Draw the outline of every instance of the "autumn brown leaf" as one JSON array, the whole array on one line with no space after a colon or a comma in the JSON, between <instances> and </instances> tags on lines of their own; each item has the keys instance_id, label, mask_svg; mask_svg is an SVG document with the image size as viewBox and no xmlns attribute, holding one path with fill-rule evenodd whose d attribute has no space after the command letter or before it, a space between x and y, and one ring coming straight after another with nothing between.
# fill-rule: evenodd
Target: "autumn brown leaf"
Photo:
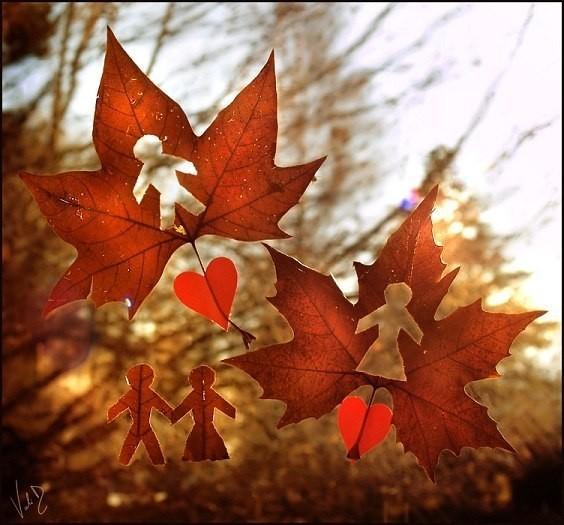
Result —
<instances>
[{"instance_id":1,"label":"autumn brown leaf","mask_svg":"<svg viewBox=\"0 0 564 525\"><path fill-rule=\"evenodd\" d=\"M160 231L159 226L160 221L158 193L152 188L148 191L140 205L137 204L128 186L108 172L101 170L97 172L71 172L49 177L26 174L21 175L33 194L42 212L58 235L77 249L78 256L52 291L44 310L45 315L63 304L89 297L97 307L111 301L125 302L129 308L129 317L132 318L143 300L157 283L169 258L176 249L186 242L181 236L171 231Z\"/></svg>"},{"instance_id":2,"label":"autumn brown leaf","mask_svg":"<svg viewBox=\"0 0 564 525\"><path fill-rule=\"evenodd\" d=\"M51 176L39 176L24 172L20 175L35 197L42 212L58 235L77 249L77 258L55 287L44 310L45 314L68 302L90 297L98 307L110 301L126 302L131 318L158 281L169 258L176 249L188 242L195 246L195 240L202 235L212 234L238 240L249 241L287 237L278 227L278 221L299 199L324 159L301 166L282 168L274 166L277 126L276 91L273 54L260 73L218 116L202 137L196 137L181 107L153 84L124 51L109 28L107 49L94 117L93 140L101 165L100 170L89 172L69 172ZM180 176L180 182L207 207L200 215L194 216L177 204L175 228L160 230L159 193L151 186L139 205L132 194L142 163L134 156L133 149L139 138L151 134L162 140L164 153L192 161L199 173L195 176Z\"/></svg>"},{"instance_id":3,"label":"autumn brown leaf","mask_svg":"<svg viewBox=\"0 0 564 525\"><path fill-rule=\"evenodd\" d=\"M309 417L318 417L330 411L352 391L365 383L376 384L378 378L354 371L374 337L374 330L355 335L358 319L355 314L353 305L344 297L332 277L321 274L303 265L298 261L267 246L275 265L277 277L276 287L277 295L269 300L287 319L294 332L294 337L290 342L270 346L225 360L229 364L239 367L255 378L264 389L262 398L283 400L288 406L277 427L298 422Z\"/></svg>"},{"instance_id":4,"label":"autumn brown leaf","mask_svg":"<svg viewBox=\"0 0 564 525\"><path fill-rule=\"evenodd\" d=\"M254 241L289 237L278 226L278 221L298 201L325 158L316 160L304 165L291 167L278 167L274 164L277 130L277 106L274 58L273 53L260 73L235 99L228 107L221 111L205 133L197 141L190 159L197 168L197 176L179 175L180 182L207 207L197 218L182 208L177 208L179 219L193 238L206 234L213 234L245 241Z\"/></svg>"},{"instance_id":5,"label":"autumn brown leaf","mask_svg":"<svg viewBox=\"0 0 564 525\"><path fill-rule=\"evenodd\" d=\"M496 375L496 364L506 356L515 337L543 312L508 314L483 312L479 301L459 309L445 319L435 320L436 310L458 272L458 268L442 277L446 265L441 260L441 248L435 244L432 233L431 214L439 188L434 188L390 238L373 265L355 264L359 283L359 301L353 306L342 294L331 277L323 275L270 248L278 279L276 286L278 293L271 301L287 319L294 332L294 339L287 343L270 346L225 361L246 371L260 383L264 391L262 397L283 400L288 407L278 426L298 422L308 417L318 417L330 411L358 386L368 384L374 387L384 386L392 392L394 401L393 421L398 429L398 436L408 451L413 451L431 478L440 452L448 448L457 454L462 446L508 447L484 408L466 394L465 387L469 382ZM399 337L399 349L403 359L407 381L401 381L374 376L378 371L355 370L378 335L377 326L355 334L359 319L385 304L385 288L394 283L405 283L412 289L412 298L407 307L424 334L420 346L403 331Z\"/></svg>"}]
</instances>

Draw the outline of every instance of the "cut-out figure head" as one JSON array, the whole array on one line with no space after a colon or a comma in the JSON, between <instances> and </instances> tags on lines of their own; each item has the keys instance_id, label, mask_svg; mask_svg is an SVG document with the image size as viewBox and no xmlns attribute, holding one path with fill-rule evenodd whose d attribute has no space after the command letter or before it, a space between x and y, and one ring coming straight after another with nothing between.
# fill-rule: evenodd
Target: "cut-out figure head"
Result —
<instances>
[{"instance_id":1,"label":"cut-out figure head","mask_svg":"<svg viewBox=\"0 0 564 525\"><path fill-rule=\"evenodd\" d=\"M385 299L387 304L394 307L401 308L406 307L412 299L412 294L411 290L408 286L403 283L395 283L387 286L384 292Z\"/></svg>"},{"instance_id":2,"label":"cut-out figure head","mask_svg":"<svg viewBox=\"0 0 564 525\"><path fill-rule=\"evenodd\" d=\"M215 381L215 371L211 368L205 365L200 365L191 371L190 375L188 377L188 382L193 388L196 392L200 392L205 391L211 388Z\"/></svg>"},{"instance_id":3,"label":"cut-out figure head","mask_svg":"<svg viewBox=\"0 0 564 525\"><path fill-rule=\"evenodd\" d=\"M154 161L163 154L163 148L161 140L156 135L145 135L138 140L134 146L133 153L136 158L145 164Z\"/></svg>"},{"instance_id":4,"label":"cut-out figure head","mask_svg":"<svg viewBox=\"0 0 564 525\"><path fill-rule=\"evenodd\" d=\"M132 388L137 389L150 386L153 382L154 378L154 371L149 365L145 364L137 364L129 369L126 376L127 382Z\"/></svg>"}]
</instances>

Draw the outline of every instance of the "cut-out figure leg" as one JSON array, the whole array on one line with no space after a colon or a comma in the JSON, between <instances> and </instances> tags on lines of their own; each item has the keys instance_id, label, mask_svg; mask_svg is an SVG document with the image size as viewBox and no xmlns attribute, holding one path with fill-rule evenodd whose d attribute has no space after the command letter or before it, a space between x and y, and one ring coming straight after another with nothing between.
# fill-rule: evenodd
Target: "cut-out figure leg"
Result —
<instances>
[{"instance_id":1,"label":"cut-out figure leg","mask_svg":"<svg viewBox=\"0 0 564 525\"><path fill-rule=\"evenodd\" d=\"M213 423L207 425L207 432L208 440L206 446L206 451L207 459L216 460L229 459L229 456L223 440L217 431Z\"/></svg>"},{"instance_id":2,"label":"cut-out figure leg","mask_svg":"<svg viewBox=\"0 0 564 525\"><path fill-rule=\"evenodd\" d=\"M213 423L205 426L196 424L193 428L187 439L184 453L182 459L185 461L191 461L218 460L229 459L229 455L226 448L223 440L216 430Z\"/></svg>"},{"instance_id":3,"label":"cut-out figure leg","mask_svg":"<svg viewBox=\"0 0 564 525\"><path fill-rule=\"evenodd\" d=\"M160 445L155 434L151 429L142 437L142 440L148 453L151 460L154 465L160 465L165 464L165 459L162 452Z\"/></svg>"},{"instance_id":4,"label":"cut-out figure leg","mask_svg":"<svg viewBox=\"0 0 564 525\"><path fill-rule=\"evenodd\" d=\"M390 355L396 347L396 343L394 340L390 345L389 341L384 342L383 338L379 338L372 343L357 367L358 371L374 374L378 374L382 372L383 363L387 363Z\"/></svg>"},{"instance_id":5,"label":"cut-out figure leg","mask_svg":"<svg viewBox=\"0 0 564 525\"><path fill-rule=\"evenodd\" d=\"M119 457L119 463L125 465L129 465L134 454L139 444L140 440L139 436L138 436L130 430L127 435L124 441Z\"/></svg>"},{"instance_id":6,"label":"cut-out figure leg","mask_svg":"<svg viewBox=\"0 0 564 525\"><path fill-rule=\"evenodd\" d=\"M187 210L194 215L198 215L206 209L205 205L201 202L191 193L184 187L179 185L177 189L177 197L176 202L178 202Z\"/></svg>"},{"instance_id":7,"label":"cut-out figure leg","mask_svg":"<svg viewBox=\"0 0 564 525\"><path fill-rule=\"evenodd\" d=\"M205 459L205 448L206 438L204 434L204 430L203 425L195 424L187 438L184 453L182 459L185 461L203 461Z\"/></svg>"}]
</instances>

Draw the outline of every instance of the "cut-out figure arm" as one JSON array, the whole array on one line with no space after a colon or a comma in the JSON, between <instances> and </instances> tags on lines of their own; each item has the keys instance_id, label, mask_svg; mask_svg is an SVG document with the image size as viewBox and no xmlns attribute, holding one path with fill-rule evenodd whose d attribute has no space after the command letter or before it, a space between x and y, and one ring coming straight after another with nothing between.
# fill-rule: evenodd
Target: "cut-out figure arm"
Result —
<instances>
[{"instance_id":1,"label":"cut-out figure arm","mask_svg":"<svg viewBox=\"0 0 564 525\"><path fill-rule=\"evenodd\" d=\"M183 417L195 407L197 403L197 396L195 392L191 392L181 403L181 404L172 410L171 422L174 424Z\"/></svg>"},{"instance_id":2,"label":"cut-out figure arm","mask_svg":"<svg viewBox=\"0 0 564 525\"><path fill-rule=\"evenodd\" d=\"M359 333L367 330L377 325L382 321L385 316L386 304L376 310L368 314L359 320L355 333Z\"/></svg>"},{"instance_id":3,"label":"cut-out figure arm","mask_svg":"<svg viewBox=\"0 0 564 525\"><path fill-rule=\"evenodd\" d=\"M198 215L204 211L206 207L199 199L180 184L177 184L177 201L192 214ZM175 174L177 178L179 173L193 176L197 175L196 169L193 163L184 159L168 155L166 156L176 160L176 161L172 167L175 171Z\"/></svg>"},{"instance_id":4,"label":"cut-out figure arm","mask_svg":"<svg viewBox=\"0 0 564 525\"><path fill-rule=\"evenodd\" d=\"M116 403L108 408L107 415L107 423L111 422L124 412L130 408L127 402L127 394L124 394Z\"/></svg>"},{"instance_id":5,"label":"cut-out figure arm","mask_svg":"<svg viewBox=\"0 0 564 525\"><path fill-rule=\"evenodd\" d=\"M418 344L420 344L423 336L423 333L419 326L415 320L407 310L405 310L403 315L402 324L402 329Z\"/></svg>"},{"instance_id":6,"label":"cut-out figure arm","mask_svg":"<svg viewBox=\"0 0 564 525\"><path fill-rule=\"evenodd\" d=\"M235 420L236 408L218 394L216 394L216 398L214 402L214 407Z\"/></svg>"},{"instance_id":7,"label":"cut-out figure arm","mask_svg":"<svg viewBox=\"0 0 564 525\"><path fill-rule=\"evenodd\" d=\"M182 158L171 155L166 154L162 156L169 158L171 162L173 169L180 172L191 175L196 175L196 169L193 163Z\"/></svg>"},{"instance_id":8,"label":"cut-out figure arm","mask_svg":"<svg viewBox=\"0 0 564 525\"><path fill-rule=\"evenodd\" d=\"M155 397L152 402L152 406L156 408L160 412L170 420L172 421L173 409L165 400L155 393Z\"/></svg>"},{"instance_id":9,"label":"cut-out figure arm","mask_svg":"<svg viewBox=\"0 0 564 525\"><path fill-rule=\"evenodd\" d=\"M151 177L145 172L140 173L138 177L135 185L133 189L133 194L137 202L140 203L148 189L151 184Z\"/></svg>"}]
</instances>

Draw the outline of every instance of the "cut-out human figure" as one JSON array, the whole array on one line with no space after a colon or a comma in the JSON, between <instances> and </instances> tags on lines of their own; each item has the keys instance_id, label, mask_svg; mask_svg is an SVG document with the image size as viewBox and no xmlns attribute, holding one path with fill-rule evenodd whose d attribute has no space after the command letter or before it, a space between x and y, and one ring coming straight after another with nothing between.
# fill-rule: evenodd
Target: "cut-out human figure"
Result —
<instances>
[{"instance_id":1,"label":"cut-out human figure","mask_svg":"<svg viewBox=\"0 0 564 525\"><path fill-rule=\"evenodd\" d=\"M413 340L420 344L423 334L419 326L406 308L412 297L412 293L409 287L403 283L395 283L387 286L384 292L386 303L374 311L359 320L356 333L362 332L376 325L379 325L379 336L369 348L364 357L357 367L358 371L375 374L379 374L378 365L378 353L384 350L389 351L397 348L397 341L400 330L404 330Z\"/></svg>"},{"instance_id":2,"label":"cut-out human figure","mask_svg":"<svg viewBox=\"0 0 564 525\"><path fill-rule=\"evenodd\" d=\"M188 378L188 383L194 388L175 410L173 410L172 420L174 424L192 410L194 425L187 439L184 453L182 459L186 461L197 461L230 459L222 438L217 431L213 422L214 410L218 409L230 417L235 419L236 409L216 392L212 387L215 380L215 370L205 365L201 365L192 370Z\"/></svg>"},{"instance_id":3,"label":"cut-out human figure","mask_svg":"<svg viewBox=\"0 0 564 525\"><path fill-rule=\"evenodd\" d=\"M169 419L171 419L173 408L150 387L154 379L154 371L148 364L137 364L127 372L126 379L131 389L126 393L113 405L108 409L107 422L111 422L122 413L129 409L133 422L123 444L119 457L119 463L128 465L140 442L143 442L151 460L154 465L164 464L165 460L158 440L150 424L151 409L155 408Z\"/></svg>"},{"instance_id":4,"label":"cut-out human figure","mask_svg":"<svg viewBox=\"0 0 564 525\"><path fill-rule=\"evenodd\" d=\"M192 175L196 174L194 165L190 162L178 157L163 153L162 141L156 136L152 135L145 135L138 140L133 149L134 156L144 164L139 175L133 191L136 200L140 203L149 186L153 185L160 193L161 228L165 229L174 225L175 216L174 204L178 203L195 215L199 215L206 207L180 184L176 175L176 171Z\"/></svg>"}]
</instances>

